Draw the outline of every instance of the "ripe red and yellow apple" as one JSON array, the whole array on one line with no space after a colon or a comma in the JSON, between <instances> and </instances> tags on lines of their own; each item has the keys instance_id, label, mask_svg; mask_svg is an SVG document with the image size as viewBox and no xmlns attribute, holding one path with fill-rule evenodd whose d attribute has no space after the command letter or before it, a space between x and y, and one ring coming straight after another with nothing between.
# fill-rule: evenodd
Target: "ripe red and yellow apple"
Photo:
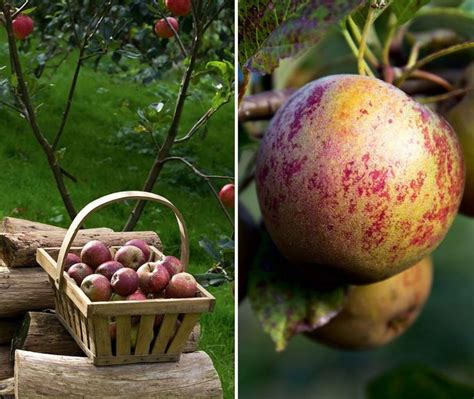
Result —
<instances>
[{"instance_id":1,"label":"ripe red and yellow apple","mask_svg":"<svg viewBox=\"0 0 474 399\"><path fill-rule=\"evenodd\" d=\"M256 164L256 180L259 203L268 232L284 256L292 262L305 265L309 270L319 264L325 265L344 275L349 283L366 283L380 281L401 272L431 253L444 238L457 213L463 191L465 170L461 146L451 126L442 118L395 87L377 79L354 75L335 75L316 80L296 92L276 113L261 143Z\"/></svg>"},{"instance_id":2,"label":"ripe red and yellow apple","mask_svg":"<svg viewBox=\"0 0 474 399\"><path fill-rule=\"evenodd\" d=\"M119 295L123 297L127 297L137 291L139 283L139 279L136 271L130 268L123 267L125 268L121 268L114 273L110 281L111 286L114 293Z\"/></svg>"},{"instance_id":3,"label":"ripe red and yellow apple","mask_svg":"<svg viewBox=\"0 0 474 399\"><path fill-rule=\"evenodd\" d=\"M70 277L73 278L76 283L76 284L80 286L82 282L87 276L91 275L95 272L94 271L91 267L84 263L76 263L69 268L67 272Z\"/></svg>"},{"instance_id":4,"label":"ripe red and yellow apple","mask_svg":"<svg viewBox=\"0 0 474 399\"><path fill-rule=\"evenodd\" d=\"M125 243L125 246L134 246L142 250L143 253L145 258L145 262L146 262L150 261L151 255L150 247L149 246L146 241L139 239L133 239Z\"/></svg>"},{"instance_id":5,"label":"ripe red and yellow apple","mask_svg":"<svg viewBox=\"0 0 474 399\"><path fill-rule=\"evenodd\" d=\"M67 272L72 265L79 263L81 263L81 260L79 256L73 253L68 253L66 257L64 271L66 271Z\"/></svg>"},{"instance_id":6,"label":"ripe red and yellow apple","mask_svg":"<svg viewBox=\"0 0 474 399\"><path fill-rule=\"evenodd\" d=\"M165 267L171 277L178 273L180 273L184 271L184 267L179 259L173 256L165 256L162 260L158 262L161 265Z\"/></svg>"},{"instance_id":7,"label":"ripe red and yellow apple","mask_svg":"<svg viewBox=\"0 0 474 399\"><path fill-rule=\"evenodd\" d=\"M120 269L124 267L122 264L116 261L109 261L100 265L95 271L95 273L103 275L110 281L113 275Z\"/></svg>"}]
</instances>

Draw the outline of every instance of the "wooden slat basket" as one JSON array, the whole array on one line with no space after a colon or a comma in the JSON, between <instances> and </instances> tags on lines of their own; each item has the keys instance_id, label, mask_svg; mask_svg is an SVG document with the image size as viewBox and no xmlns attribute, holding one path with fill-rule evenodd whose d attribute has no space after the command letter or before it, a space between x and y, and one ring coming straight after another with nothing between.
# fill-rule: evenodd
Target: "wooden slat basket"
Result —
<instances>
[{"instance_id":1,"label":"wooden slat basket","mask_svg":"<svg viewBox=\"0 0 474 399\"><path fill-rule=\"evenodd\" d=\"M202 313L212 311L215 303L215 298L199 284L196 297L180 299L153 299L137 301L92 302L64 270L66 257L68 252L80 253L81 248L71 248L72 243L80 227L88 216L108 204L125 200L148 200L157 202L171 209L176 217L181 235L181 262L187 270L189 259L189 241L184 221L178 209L165 198L152 193L137 191L129 191L111 194L95 200L82 209L72 223L67 232L60 248L41 248L37 250L37 261L48 274L54 290L57 316L87 356L97 365L110 365L151 362L178 361L185 343ZM164 256L158 249L151 247L154 260L158 260ZM110 320L115 320L116 330L116 339L112 338ZM156 322L157 314L162 320L160 324Z\"/></svg>"}]
</instances>

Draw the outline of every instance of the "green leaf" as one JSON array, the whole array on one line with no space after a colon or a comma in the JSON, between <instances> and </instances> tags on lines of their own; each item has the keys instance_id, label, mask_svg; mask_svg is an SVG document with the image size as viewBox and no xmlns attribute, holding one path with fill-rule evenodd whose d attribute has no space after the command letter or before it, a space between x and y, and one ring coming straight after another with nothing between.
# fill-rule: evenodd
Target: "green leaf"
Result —
<instances>
[{"instance_id":1,"label":"green leaf","mask_svg":"<svg viewBox=\"0 0 474 399\"><path fill-rule=\"evenodd\" d=\"M350 13L357 7L365 2L361 0L339 0L335 1L315 0L286 0L282 1L266 0L250 0L239 2L239 54L244 63L244 67L258 73L270 73L278 66L280 59L297 55L318 43L328 29Z\"/></svg>"},{"instance_id":2,"label":"green leaf","mask_svg":"<svg viewBox=\"0 0 474 399\"><path fill-rule=\"evenodd\" d=\"M474 14L465 10L450 8L442 8L436 7L421 10L413 20L411 24L410 29L414 31L427 31L435 29L448 29L454 31L459 35L470 40L474 39Z\"/></svg>"},{"instance_id":3,"label":"green leaf","mask_svg":"<svg viewBox=\"0 0 474 399\"><path fill-rule=\"evenodd\" d=\"M470 386L457 382L451 380L445 376L425 366L416 364L403 366L387 372L377 377L368 384L367 391L367 399L440 399L469 398L474 397L474 386Z\"/></svg>"},{"instance_id":4,"label":"green leaf","mask_svg":"<svg viewBox=\"0 0 474 399\"><path fill-rule=\"evenodd\" d=\"M218 263L221 259L221 255L220 255L218 250L214 247L213 243L208 239L204 238L199 241L199 246L213 259Z\"/></svg>"},{"instance_id":5,"label":"green leaf","mask_svg":"<svg viewBox=\"0 0 474 399\"><path fill-rule=\"evenodd\" d=\"M421 7L429 3L431 0L394 0L391 4L390 8L397 18L398 25L401 25L409 21L416 13Z\"/></svg>"},{"instance_id":6,"label":"green leaf","mask_svg":"<svg viewBox=\"0 0 474 399\"><path fill-rule=\"evenodd\" d=\"M277 352L285 349L290 339L299 333L310 332L322 326L339 313L345 303L346 291L345 287L338 287L332 290L325 291L315 288L312 284L284 259L267 235L263 240L257 264L251 272L249 278L249 297L256 315L263 327L264 331L270 335L276 346Z\"/></svg>"}]
</instances>

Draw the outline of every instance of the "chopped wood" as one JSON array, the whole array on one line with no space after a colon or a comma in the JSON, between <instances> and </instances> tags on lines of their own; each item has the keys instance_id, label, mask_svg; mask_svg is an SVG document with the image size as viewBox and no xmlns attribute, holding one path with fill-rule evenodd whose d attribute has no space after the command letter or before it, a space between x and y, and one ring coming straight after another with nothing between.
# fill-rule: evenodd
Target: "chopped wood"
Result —
<instances>
[{"instance_id":1,"label":"chopped wood","mask_svg":"<svg viewBox=\"0 0 474 399\"><path fill-rule=\"evenodd\" d=\"M0 380L1 380L12 377L14 373L13 372L13 362L11 361L10 354L10 346L0 346Z\"/></svg>"},{"instance_id":2,"label":"chopped wood","mask_svg":"<svg viewBox=\"0 0 474 399\"><path fill-rule=\"evenodd\" d=\"M119 398L142 397L151 398L222 398L222 387L216 371L209 356L203 352L196 352L182 355L180 362L151 363L101 367L94 366L87 358L79 357L53 355L17 350L15 356L15 397L22 398L55 397L82 398L104 398L108 397Z\"/></svg>"}]
</instances>

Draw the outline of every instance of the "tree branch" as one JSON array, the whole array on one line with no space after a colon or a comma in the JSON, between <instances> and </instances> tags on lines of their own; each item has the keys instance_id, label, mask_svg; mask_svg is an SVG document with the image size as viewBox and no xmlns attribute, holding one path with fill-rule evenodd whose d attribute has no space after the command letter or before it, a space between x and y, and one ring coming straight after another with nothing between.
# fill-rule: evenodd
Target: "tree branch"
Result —
<instances>
[{"instance_id":1,"label":"tree branch","mask_svg":"<svg viewBox=\"0 0 474 399\"><path fill-rule=\"evenodd\" d=\"M266 92L244 97L238 111L238 116L239 122L242 122L271 119L276 112L296 90L294 89L282 89L284 90Z\"/></svg>"},{"instance_id":2,"label":"tree branch","mask_svg":"<svg viewBox=\"0 0 474 399\"><path fill-rule=\"evenodd\" d=\"M172 30L173 34L177 41L180 49L184 57L187 58L188 56L186 49L184 46L179 34L168 20L168 19L164 13L163 13L159 7L159 6L155 0L155 5L157 6L156 10L160 18L162 18L166 23L171 30Z\"/></svg>"},{"instance_id":3,"label":"tree branch","mask_svg":"<svg viewBox=\"0 0 474 399\"><path fill-rule=\"evenodd\" d=\"M193 171L194 174L205 180L219 204L226 217L233 228L234 228L234 223L233 219L229 214L226 208L222 202L220 198L218 193L212 184L211 179L220 179L233 180L233 178L229 176L223 176L207 175L198 170L194 165L182 157L178 157L168 157L162 160L162 164L172 161L178 161L184 164Z\"/></svg>"},{"instance_id":4,"label":"tree branch","mask_svg":"<svg viewBox=\"0 0 474 399\"><path fill-rule=\"evenodd\" d=\"M12 27L12 21L10 7L2 0L0 4L2 6L8 38L9 51L12 64L12 72L17 76L19 94L16 94L18 99L25 107L25 114L34 135L44 152L47 158L48 163L55 179L57 187L59 191L67 211L72 220L76 215L76 211L69 193L65 184L63 178L57 159L51 146L42 133L39 126L22 70L21 64Z\"/></svg>"}]
</instances>

